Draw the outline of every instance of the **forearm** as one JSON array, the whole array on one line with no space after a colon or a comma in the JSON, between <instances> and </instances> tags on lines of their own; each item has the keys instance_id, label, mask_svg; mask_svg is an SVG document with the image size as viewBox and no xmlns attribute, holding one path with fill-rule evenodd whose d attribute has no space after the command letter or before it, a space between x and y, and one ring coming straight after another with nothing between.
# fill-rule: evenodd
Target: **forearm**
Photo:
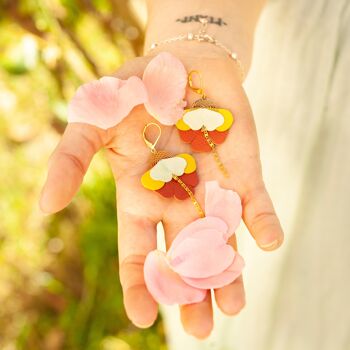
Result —
<instances>
[{"instance_id":1,"label":"forearm","mask_svg":"<svg viewBox=\"0 0 350 350\"><path fill-rule=\"evenodd\" d=\"M198 21L198 15L208 16L208 22L207 33L214 37L228 48L237 53L246 71L250 68L255 27L261 11L266 0L222 0L218 1L208 0L147 0L148 8L148 23L146 33L145 48L146 52L153 42L160 42L166 39L190 32L197 33L200 28L200 24ZM192 50L198 52L202 51L205 45L206 51L212 56L225 54L221 48L209 43L185 42L175 44L183 47L187 50ZM166 50L166 45L158 49Z\"/></svg>"}]
</instances>

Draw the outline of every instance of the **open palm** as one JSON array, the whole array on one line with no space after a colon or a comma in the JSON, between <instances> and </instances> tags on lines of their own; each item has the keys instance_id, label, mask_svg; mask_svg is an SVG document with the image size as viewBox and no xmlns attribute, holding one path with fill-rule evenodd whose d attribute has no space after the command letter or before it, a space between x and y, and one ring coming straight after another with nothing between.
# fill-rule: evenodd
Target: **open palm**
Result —
<instances>
[{"instance_id":1,"label":"open palm","mask_svg":"<svg viewBox=\"0 0 350 350\"><path fill-rule=\"evenodd\" d=\"M56 212L67 206L81 184L93 156L102 147L107 148L107 156L115 178L117 190L118 238L121 282L123 289L126 312L133 323L141 327L146 327L152 324L157 316L157 305L146 288L143 275L143 264L147 253L156 248L156 224L161 221L164 226L167 247L183 227L198 218L198 214L190 199L182 201L163 197L142 187L140 179L144 172L150 168L150 153L142 138L142 131L146 124L155 121L146 111L143 106L137 106L118 126L105 130L82 123L69 124L58 147L51 158L47 181L44 187L40 203L42 210L47 213ZM254 122L248 101L238 79L234 63L226 58L206 58L196 59L182 54L181 59L188 71L193 69L201 71L207 95L220 107L228 109L234 114L235 121L225 142L217 148L222 161L230 174L229 178L225 178L219 170L211 153L199 153L195 154L200 182L195 191L196 197L203 206L204 194L204 181L217 179L222 187L235 190L242 197L243 217L246 225L259 246L266 250L273 250L282 243L283 233L262 179L258 145ZM206 337L210 332L213 325L211 296L208 292L206 299L200 303L181 306L181 317L185 330L198 337ZM216 302L222 311L230 315L237 313L244 305L244 291L242 277L228 285L215 291ZM157 150L165 150L174 155L181 153L192 153L190 147L181 140L176 127L162 126L162 134L157 146ZM141 57L129 62L117 72L117 76L124 79L134 75L141 76L149 58ZM189 90L186 97L190 105L199 96ZM151 129L149 135L150 139L155 138L157 130ZM233 237L230 243L236 245Z\"/></svg>"}]
</instances>

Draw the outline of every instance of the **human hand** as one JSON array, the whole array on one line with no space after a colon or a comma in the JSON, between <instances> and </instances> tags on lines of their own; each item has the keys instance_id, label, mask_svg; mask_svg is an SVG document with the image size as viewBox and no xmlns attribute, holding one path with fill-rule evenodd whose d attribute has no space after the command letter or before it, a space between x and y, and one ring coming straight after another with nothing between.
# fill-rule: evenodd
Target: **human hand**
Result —
<instances>
[{"instance_id":1,"label":"human hand","mask_svg":"<svg viewBox=\"0 0 350 350\"><path fill-rule=\"evenodd\" d=\"M146 111L142 105L134 108L128 117L115 127L105 130L87 124L75 123L69 124L58 147L51 158L47 181L43 189L40 205L44 212L51 213L58 211L67 206L81 184L85 173L94 154L102 147L107 149L106 153L115 178L117 189L118 239L121 283L123 288L126 312L133 323L141 327L151 326L157 316L157 305L145 286L143 274L143 264L147 254L156 248L156 225L160 220L164 226L166 242L168 247L176 235L183 227L199 217L190 200L181 201L164 198L153 192L143 188L140 181L142 174L149 169L149 151L143 142L142 133L144 126L154 120ZM235 118L235 122L225 142L217 148L221 158L230 175L228 179L223 177L218 169L211 153L195 154L200 182L196 189L195 197L202 203L204 199L204 182L217 179L222 187L235 190L242 198L243 218L251 234L262 249L269 250L275 249L282 243L283 233L262 179L258 145L254 122L247 98L241 86L235 63L231 60L223 56L208 58L205 51L190 54L174 46L171 52L181 59L188 71L195 69L202 73L206 94L217 106L231 110ZM206 299L200 303L181 306L181 318L186 331L200 338L207 336L213 327L212 304L209 292ZM225 314L234 315L244 306L244 290L241 276L228 286L215 290L215 298L219 307ZM181 140L175 127L162 126L162 135L157 148L176 153L191 152L190 147ZM125 79L133 75L141 76L150 57L140 57L129 62L116 73L119 78ZM199 97L188 91L187 98L189 105ZM235 247L235 238L230 242Z\"/></svg>"}]
</instances>

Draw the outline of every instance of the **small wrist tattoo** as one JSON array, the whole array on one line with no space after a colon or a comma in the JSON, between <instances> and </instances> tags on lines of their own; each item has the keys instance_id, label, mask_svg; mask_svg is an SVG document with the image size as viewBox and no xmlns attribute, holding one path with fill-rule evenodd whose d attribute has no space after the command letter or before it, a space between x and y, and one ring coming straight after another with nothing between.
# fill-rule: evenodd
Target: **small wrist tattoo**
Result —
<instances>
[{"instance_id":1,"label":"small wrist tattoo","mask_svg":"<svg viewBox=\"0 0 350 350\"><path fill-rule=\"evenodd\" d=\"M209 25L210 24L215 24L219 26L224 26L228 24L222 19L223 18L210 16L204 15L192 15L190 16L185 16L181 18L176 19L176 22L186 23L195 22L200 22L200 19L204 19L203 18L207 19Z\"/></svg>"}]
</instances>

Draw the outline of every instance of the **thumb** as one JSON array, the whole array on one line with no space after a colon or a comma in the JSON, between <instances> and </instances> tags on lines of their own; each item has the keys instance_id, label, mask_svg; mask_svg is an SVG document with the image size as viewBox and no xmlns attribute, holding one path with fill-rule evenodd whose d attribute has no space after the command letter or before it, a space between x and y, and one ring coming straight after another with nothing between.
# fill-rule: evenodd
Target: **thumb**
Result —
<instances>
[{"instance_id":1,"label":"thumb","mask_svg":"<svg viewBox=\"0 0 350 350\"><path fill-rule=\"evenodd\" d=\"M129 78L131 76L135 76L142 77L144 71L150 59L151 58L145 57L136 57L122 65L113 75L114 77L125 80Z\"/></svg>"}]
</instances>

